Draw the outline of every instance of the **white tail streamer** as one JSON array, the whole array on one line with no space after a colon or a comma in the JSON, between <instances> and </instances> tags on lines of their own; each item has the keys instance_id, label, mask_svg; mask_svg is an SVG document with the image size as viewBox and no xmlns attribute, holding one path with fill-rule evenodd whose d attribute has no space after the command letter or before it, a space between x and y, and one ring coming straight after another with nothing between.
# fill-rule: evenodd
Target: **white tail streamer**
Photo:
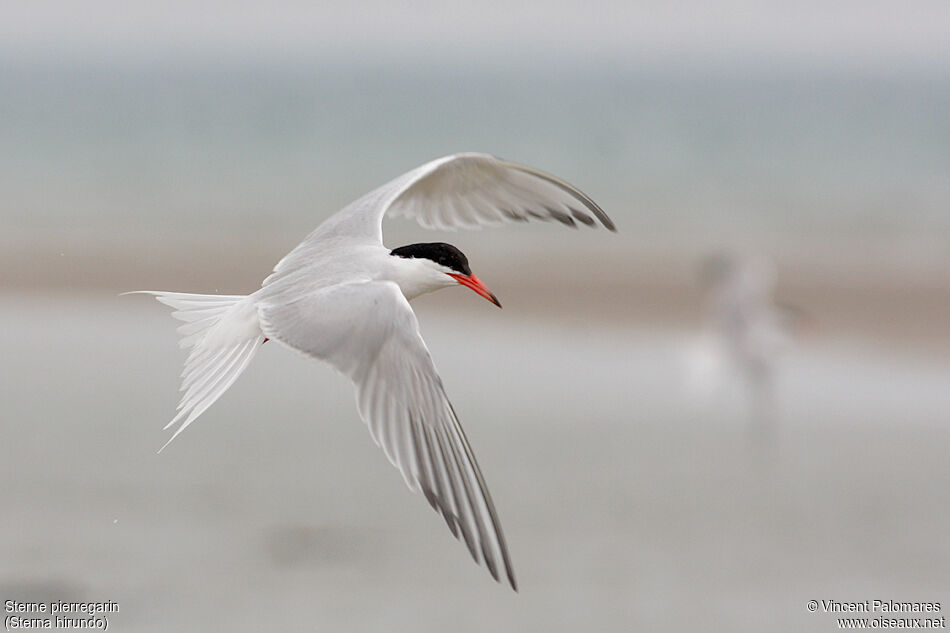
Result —
<instances>
[{"instance_id":1,"label":"white tail streamer","mask_svg":"<svg viewBox=\"0 0 950 633\"><path fill-rule=\"evenodd\" d=\"M223 394L246 368L265 338L260 328L256 304L243 295L207 295L157 291L136 291L140 293L153 295L158 301L175 309L171 316L185 323L176 329L182 336L180 347L191 349L181 375L183 396L178 406L178 414L164 427L167 429L180 422L171 438L161 447L160 452Z\"/></svg>"}]
</instances>

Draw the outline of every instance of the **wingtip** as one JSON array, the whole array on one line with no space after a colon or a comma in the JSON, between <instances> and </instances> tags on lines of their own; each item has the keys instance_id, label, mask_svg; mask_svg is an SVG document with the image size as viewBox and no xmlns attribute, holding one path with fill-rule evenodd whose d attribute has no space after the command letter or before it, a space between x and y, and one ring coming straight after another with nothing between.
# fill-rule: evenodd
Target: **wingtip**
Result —
<instances>
[{"instance_id":1,"label":"wingtip","mask_svg":"<svg viewBox=\"0 0 950 633\"><path fill-rule=\"evenodd\" d=\"M502 159L499 159L507 166L543 179L560 188L582 203L601 223L605 228L611 232L617 232L616 227L610 218L597 203L592 200L589 196L577 188L556 176L537 169Z\"/></svg>"},{"instance_id":2,"label":"wingtip","mask_svg":"<svg viewBox=\"0 0 950 633\"><path fill-rule=\"evenodd\" d=\"M507 573L507 577L508 583L511 588L515 593L519 593L519 589L518 584L515 577L514 572L509 566L506 571Z\"/></svg>"}]
</instances>

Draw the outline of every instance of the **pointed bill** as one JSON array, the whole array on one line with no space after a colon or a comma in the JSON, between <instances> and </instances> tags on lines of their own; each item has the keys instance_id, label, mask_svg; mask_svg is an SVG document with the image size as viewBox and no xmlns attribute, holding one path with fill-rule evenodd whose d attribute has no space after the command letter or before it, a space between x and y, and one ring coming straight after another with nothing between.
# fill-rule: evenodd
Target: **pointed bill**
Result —
<instances>
[{"instance_id":1,"label":"pointed bill","mask_svg":"<svg viewBox=\"0 0 950 633\"><path fill-rule=\"evenodd\" d=\"M500 303L493 293L492 293L475 274L470 275L446 273L460 284L469 288L478 294L491 302L500 308L502 307Z\"/></svg>"}]
</instances>

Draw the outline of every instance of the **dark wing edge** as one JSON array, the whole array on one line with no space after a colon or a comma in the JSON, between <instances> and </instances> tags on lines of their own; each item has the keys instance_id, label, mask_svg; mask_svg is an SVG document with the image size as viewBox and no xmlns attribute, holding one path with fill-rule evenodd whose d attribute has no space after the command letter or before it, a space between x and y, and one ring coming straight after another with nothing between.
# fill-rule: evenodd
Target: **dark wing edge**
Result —
<instances>
[{"instance_id":1,"label":"dark wing edge","mask_svg":"<svg viewBox=\"0 0 950 633\"><path fill-rule=\"evenodd\" d=\"M565 181L543 171L499 158L498 160L508 167L541 179L559 188L573 197L584 205L601 223L607 229L612 232L617 232L616 226L599 205L583 192ZM592 227L592 223L586 222L576 209L571 209L573 216Z\"/></svg>"},{"instance_id":2,"label":"dark wing edge","mask_svg":"<svg viewBox=\"0 0 950 633\"><path fill-rule=\"evenodd\" d=\"M578 222L594 228L598 222L611 232L616 232L616 226L599 205L583 192L565 181L546 172L488 154L476 153L463 153L437 159L403 175L381 207L381 216L412 218L425 228L441 230L470 229L536 220L557 222L576 229Z\"/></svg>"},{"instance_id":3,"label":"dark wing edge","mask_svg":"<svg viewBox=\"0 0 950 633\"><path fill-rule=\"evenodd\" d=\"M433 367L406 366L399 372L400 388L395 393L381 376L393 374L391 367L382 366L393 360L384 348L358 387L357 399L360 414L388 458L401 471L410 490L420 490L431 507L442 516L451 533L465 544L477 564L484 562L494 580L501 582L501 567L512 589L518 590L507 544L494 503L469 441ZM408 398L398 396L411 393Z\"/></svg>"}]
</instances>

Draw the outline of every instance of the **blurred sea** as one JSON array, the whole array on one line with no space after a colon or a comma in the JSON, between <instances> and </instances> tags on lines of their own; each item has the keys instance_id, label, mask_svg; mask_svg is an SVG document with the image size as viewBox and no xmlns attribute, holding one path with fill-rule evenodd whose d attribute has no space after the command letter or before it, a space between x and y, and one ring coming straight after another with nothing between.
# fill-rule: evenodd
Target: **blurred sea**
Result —
<instances>
[{"instance_id":1,"label":"blurred sea","mask_svg":"<svg viewBox=\"0 0 950 633\"><path fill-rule=\"evenodd\" d=\"M625 233L676 233L722 237L733 232L798 236L824 234L949 235L950 199L950 76L908 72L904 75L785 69L552 69L531 73L520 69L380 66L285 67L221 67L197 63L190 67L7 65L0 67L0 182L4 195L0 215L5 225L24 229L79 228L105 231L172 226L184 231L261 230L281 233L298 224L309 226L368 189L424 161L455 151L486 151L541 167L576 182L609 209Z\"/></svg>"},{"instance_id":2,"label":"blurred sea","mask_svg":"<svg viewBox=\"0 0 950 633\"><path fill-rule=\"evenodd\" d=\"M0 64L0 397L4 404L0 455L4 500L0 523L0 599L118 601L117 631L345 631L832 630L833 617L805 610L808 599L941 601L950 606L946 448L950 437L950 76L919 71L862 73L802 68L519 68L378 65L240 66L198 61L185 65ZM485 472L508 536L522 594L494 585L419 498L412 498L358 420L351 387L328 369L267 346L230 392L159 457L163 425L173 415L181 355L165 308L118 292L147 288L202 292L252 292L277 260L328 215L371 188L429 159L457 151L486 151L558 174L593 196L618 224L619 234L533 225L447 236L395 221L386 228L388 245L443 239L458 244L506 308L501 312L463 291L445 291L416 301L422 329ZM815 327L793 345L778 366L778 443L764 448L749 440L746 402L739 388L698 400L686 388L688 350L704 319L698 260L714 249L761 255L776 265L778 298L808 312Z\"/></svg>"}]
</instances>

